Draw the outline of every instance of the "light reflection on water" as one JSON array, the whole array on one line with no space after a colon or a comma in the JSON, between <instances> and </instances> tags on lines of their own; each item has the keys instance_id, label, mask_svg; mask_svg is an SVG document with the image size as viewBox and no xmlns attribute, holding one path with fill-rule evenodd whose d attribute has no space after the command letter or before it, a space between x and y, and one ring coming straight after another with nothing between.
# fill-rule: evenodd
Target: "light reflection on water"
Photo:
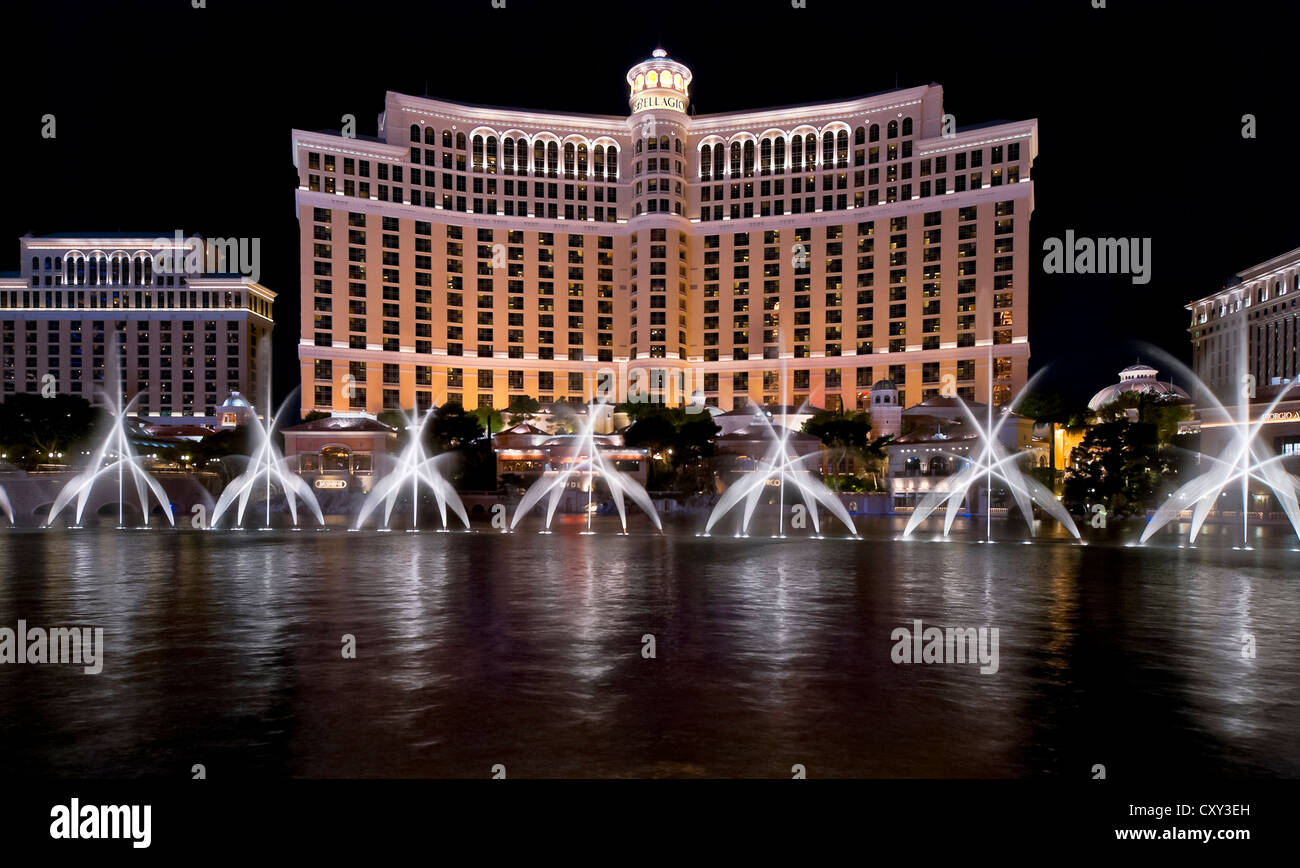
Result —
<instances>
[{"instance_id":1,"label":"light reflection on water","mask_svg":"<svg viewBox=\"0 0 1300 868\"><path fill-rule=\"evenodd\" d=\"M555 534L403 533L12 532L0 538L0 626L85 624L105 627L105 672L92 677L71 666L0 665L0 766L12 775L185 776L196 762L215 776L488 776L498 762L511 776L787 776L801 762L812 776L1087 776L1101 762L1111 778L1177 774L1300 775L1300 603L1294 554L1282 540L1249 552L1231 551L1208 530L1195 549L1179 548L1172 532L1145 549L1049 540L1035 544L896 541L897 521L859 519L864 541L696 537L693 528L580 537L562 525ZM928 626L998 627L1000 672L981 676L976 665L893 665L890 632L919 618ZM355 636L359 658L341 659L342 635ZM656 659L642 658L643 635L655 636ZM1245 636L1256 639L1255 659L1240 654Z\"/></svg>"}]
</instances>

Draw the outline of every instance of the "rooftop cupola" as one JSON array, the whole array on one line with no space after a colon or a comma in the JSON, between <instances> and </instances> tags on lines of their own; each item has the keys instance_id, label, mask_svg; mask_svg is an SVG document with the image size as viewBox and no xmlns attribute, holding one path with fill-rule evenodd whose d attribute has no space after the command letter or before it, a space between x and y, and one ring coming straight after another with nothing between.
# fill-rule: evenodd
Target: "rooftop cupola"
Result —
<instances>
[{"instance_id":1,"label":"rooftop cupola","mask_svg":"<svg viewBox=\"0 0 1300 868\"><path fill-rule=\"evenodd\" d=\"M629 102L633 115L645 111L668 111L685 112L689 101L689 92L692 76L690 69L682 63L669 59L664 49L655 49L651 58L637 64L628 71L626 78L629 88Z\"/></svg>"}]
</instances>

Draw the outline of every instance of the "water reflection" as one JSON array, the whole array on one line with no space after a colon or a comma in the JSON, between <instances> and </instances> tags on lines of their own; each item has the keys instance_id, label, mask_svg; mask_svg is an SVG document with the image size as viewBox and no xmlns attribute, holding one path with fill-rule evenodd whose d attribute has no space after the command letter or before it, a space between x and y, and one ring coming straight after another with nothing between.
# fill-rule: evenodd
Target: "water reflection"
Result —
<instances>
[{"instance_id":1,"label":"water reflection","mask_svg":"<svg viewBox=\"0 0 1300 868\"><path fill-rule=\"evenodd\" d=\"M892 541L896 520L860 521L866 541L696 538L692 529L579 536L562 527L553 534L208 533L10 532L0 539L0 626L83 624L105 627L105 673L93 678L70 666L0 666L0 764L14 775L183 776L196 761L223 776L486 776L501 762L512 776L787 776L798 762L813 776L1084 776L1095 762L1127 777L1179 774L1300 774L1300 706L1294 686L1300 647L1294 552L1095 544ZM1000 672L981 676L977 666L892 664L890 631L919 619L927 625L1000 628ZM356 638L356 660L342 658L343 635ZM645 634L655 636L655 658L641 655ZM1256 657L1242 657L1244 636L1254 637Z\"/></svg>"}]
</instances>

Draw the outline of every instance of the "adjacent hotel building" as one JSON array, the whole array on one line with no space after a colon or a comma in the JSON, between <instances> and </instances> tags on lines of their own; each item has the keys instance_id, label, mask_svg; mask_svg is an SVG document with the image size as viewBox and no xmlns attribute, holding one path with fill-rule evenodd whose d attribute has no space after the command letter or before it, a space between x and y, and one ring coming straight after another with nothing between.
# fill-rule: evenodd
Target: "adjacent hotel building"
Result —
<instances>
[{"instance_id":1,"label":"adjacent hotel building","mask_svg":"<svg viewBox=\"0 0 1300 868\"><path fill-rule=\"evenodd\" d=\"M1276 455L1288 456L1281 467L1291 474L1300 473L1300 389L1295 385L1300 374L1300 247L1235 274L1220 291L1185 305L1192 315L1189 330L1193 346L1193 365L1196 376L1223 399L1223 406L1201 406L1195 424L1201 435L1201 451L1211 454L1233 447L1243 421L1256 426L1258 438ZM1257 510L1279 510L1275 499L1259 486L1252 493ZM1253 376L1254 388L1242 407L1243 376Z\"/></svg>"},{"instance_id":2,"label":"adjacent hotel building","mask_svg":"<svg viewBox=\"0 0 1300 868\"><path fill-rule=\"evenodd\" d=\"M1245 371L1254 375L1257 387L1280 384L1295 379L1300 372L1300 252L1299 248L1235 274L1222 290L1185 305L1192 315L1189 330L1193 347L1193 368L1198 377L1216 392L1233 391L1241 387L1242 358L1245 362Z\"/></svg>"},{"instance_id":3,"label":"adjacent hotel building","mask_svg":"<svg viewBox=\"0 0 1300 868\"><path fill-rule=\"evenodd\" d=\"M983 400L991 378L995 403L1003 403L1026 379L1030 215L1034 205L1030 169L1038 148L1036 120L954 129L936 84L834 102L714 114L688 113L693 73L659 50L626 73L629 115L606 116L483 107L388 92L377 140L295 130L292 134L301 232L302 326L300 350L303 411L377 411L449 402L503 408L518 394L542 400L585 399L612 381L619 400L629 385L673 402L695 395L720 408L786 403L849 409L864 407L872 383L888 378L906 407L943 392Z\"/></svg>"},{"instance_id":4,"label":"adjacent hotel building","mask_svg":"<svg viewBox=\"0 0 1300 868\"><path fill-rule=\"evenodd\" d=\"M164 422L215 422L218 406L233 392L253 393L257 378L256 347L272 330L273 291L238 273L195 273L194 262L208 262L207 242L170 235L95 233L21 237L21 272L0 277L0 355L3 359L1 400L18 393L69 394L99 403L107 362L116 348L125 395L138 397L135 415Z\"/></svg>"}]
</instances>

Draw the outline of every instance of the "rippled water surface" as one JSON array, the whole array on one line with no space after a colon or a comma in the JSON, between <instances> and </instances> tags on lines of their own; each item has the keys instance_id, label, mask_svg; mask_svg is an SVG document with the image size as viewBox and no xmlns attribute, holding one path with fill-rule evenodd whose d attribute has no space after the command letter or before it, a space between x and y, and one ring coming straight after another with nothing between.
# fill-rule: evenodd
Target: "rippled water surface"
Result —
<instances>
[{"instance_id":1,"label":"rippled water surface","mask_svg":"<svg viewBox=\"0 0 1300 868\"><path fill-rule=\"evenodd\" d=\"M618 536L605 518L598 535L582 536L569 524L552 534L319 532L15 531L0 536L0 626L92 625L105 628L104 673L90 677L74 666L0 665L0 765L10 776L187 776L194 762L206 765L209 777L488 776L496 763L511 776L787 776L798 762L813 776L1086 776L1100 762L1114 779L1196 774L1300 776L1300 557L1282 538L1255 551L1235 551L1211 529L1196 549L1178 548L1171 533L1159 547L1044 542L894 541L899 525L880 518L862 540L696 538L693 527ZM999 672L987 676L971 665L895 665L890 631L917 619L928 625L999 628ZM356 636L357 660L341 659L342 635ZM655 637L655 659L641 656L645 634ZM1242 656L1247 637L1254 637L1255 657Z\"/></svg>"}]
</instances>

